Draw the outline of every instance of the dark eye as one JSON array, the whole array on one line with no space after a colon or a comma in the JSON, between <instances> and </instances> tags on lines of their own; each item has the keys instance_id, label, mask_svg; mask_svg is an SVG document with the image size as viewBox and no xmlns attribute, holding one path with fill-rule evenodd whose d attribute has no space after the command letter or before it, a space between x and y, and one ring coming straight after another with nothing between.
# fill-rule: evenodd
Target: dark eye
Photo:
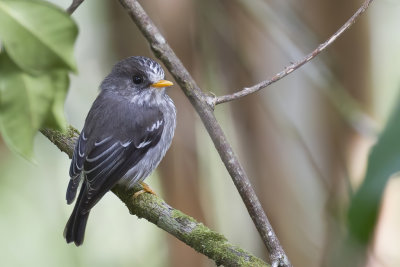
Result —
<instances>
[{"instance_id":1,"label":"dark eye","mask_svg":"<svg viewBox=\"0 0 400 267\"><path fill-rule=\"evenodd\" d=\"M141 84L143 81L143 77L141 76L133 76L133 80L134 84Z\"/></svg>"}]
</instances>

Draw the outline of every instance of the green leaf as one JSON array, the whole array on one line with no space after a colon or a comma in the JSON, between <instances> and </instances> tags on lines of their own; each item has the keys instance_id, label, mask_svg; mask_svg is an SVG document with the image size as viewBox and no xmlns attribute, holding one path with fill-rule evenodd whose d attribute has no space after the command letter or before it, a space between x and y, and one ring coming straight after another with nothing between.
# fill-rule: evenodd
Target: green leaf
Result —
<instances>
[{"instance_id":1,"label":"green leaf","mask_svg":"<svg viewBox=\"0 0 400 267\"><path fill-rule=\"evenodd\" d=\"M24 72L15 65L4 51L0 56L0 129L3 137L10 149L29 159L33 158L33 141L38 129L42 127L48 120L49 115L54 116L61 111L55 110L60 108L61 97L56 95L62 93L68 85L68 80L66 71L62 71L56 70L40 76L32 76ZM56 83L59 91L53 90ZM56 102L54 98L60 98Z\"/></svg>"},{"instance_id":2,"label":"green leaf","mask_svg":"<svg viewBox=\"0 0 400 267\"><path fill-rule=\"evenodd\" d=\"M19 67L28 72L37 74L38 72L54 70L54 69L65 68L76 71L76 64L73 58L73 47L78 31L76 25L67 13L53 5L44 1L30 0L0 0L0 38L8 54Z\"/></svg>"},{"instance_id":3,"label":"green leaf","mask_svg":"<svg viewBox=\"0 0 400 267\"><path fill-rule=\"evenodd\" d=\"M373 147L369 156L366 176L360 188L351 201L349 212L349 224L350 236L362 243L366 244L371 238L375 226L381 200L385 187L391 175L400 170L400 144L399 140L400 136L400 101L398 101L396 107L389 120L376 145Z\"/></svg>"}]
</instances>

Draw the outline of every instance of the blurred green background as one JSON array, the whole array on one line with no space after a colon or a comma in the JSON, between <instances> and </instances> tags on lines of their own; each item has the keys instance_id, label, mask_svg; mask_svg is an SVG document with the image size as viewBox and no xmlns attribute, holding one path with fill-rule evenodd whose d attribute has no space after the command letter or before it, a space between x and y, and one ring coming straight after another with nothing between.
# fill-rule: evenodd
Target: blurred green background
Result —
<instances>
[{"instance_id":1,"label":"blurred green background","mask_svg":"<svg viewBox=\"0 0 400 267\"><path fill-rule=\"evenodd\" d=\"M375 2L361 19L330 48L320 56L283 80L260 92L237 101L217 106L216 114L248 174L283 246L294 266L325 266L334 263L346 236L345 218L351 196L361 183L365 173L369 148L376 140L377 132L382 130L395 103L400 85L400 2L392 0ZM4 143L0 142L0 266L215 266L212 262L148 222L130 215L124 205L112 194L107 194L91 213L84 245L78 248L66 244L62 236L63 229L73 207L66 205L65 192L68 181L69 159L39 133L35 143L36 165L9 152ZM308 53L337 30L358 8L362 1L301 0L297 1L263 0L224 0L216 1L155 0L141 2L164 34L167 40L201 87L218 95L230 93L268 78ZM176 87L169 92L178 109L178 123L173 145L157 171L147 181L167 202L224 235L233 243L266 260L266 251L231 180L201 122L183 93ZM81 130L86 115L98 92L98 86L116 61L131 55L153 56L146 42L117 1L86 1L73 15L80 29L75 53L79 74L71 76L71 85L65 107L68 122ZM366 266L400 266L400 196L400 180L392 179L385 190L378 224L368 251ZM71 1L50 1L65 9Z\"/></svg>"}]
</instances>

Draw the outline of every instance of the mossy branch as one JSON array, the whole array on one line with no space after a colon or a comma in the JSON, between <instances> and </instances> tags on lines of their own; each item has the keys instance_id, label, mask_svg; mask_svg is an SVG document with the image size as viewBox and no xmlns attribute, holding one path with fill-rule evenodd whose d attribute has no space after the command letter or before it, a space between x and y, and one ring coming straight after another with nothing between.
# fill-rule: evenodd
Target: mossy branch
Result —
<instances>
[{"instance_id":1,"label":"mossy branch","mask_svg":"<svg viewBox=\"0 0 400 267\"><path fill-rule=\"evenodd\" d=\"M208 228L191 217L172 207L159 197L151 194L142 194L136 198L132 197L135 192L141 189L140 186L130 189L120 186L115 186L112 191L125 203L131 214L145 219L174 236L194 249L198 252L213 260L217 265L232 266L249 266L253 267L260 266L271 266L260 259L232 244L222 235ZM41 132L63 152L65 152L71 159L75 143L79 135L79 131L70 126L65 133L49 129L42 129Z\"/></svg>"}]
</instances>

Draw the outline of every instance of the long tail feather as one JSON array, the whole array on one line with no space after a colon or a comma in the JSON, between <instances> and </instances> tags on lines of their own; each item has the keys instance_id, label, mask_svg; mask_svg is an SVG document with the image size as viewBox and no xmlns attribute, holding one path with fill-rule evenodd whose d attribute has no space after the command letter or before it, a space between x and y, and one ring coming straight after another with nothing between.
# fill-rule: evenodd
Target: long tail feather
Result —
<instances>
[{"instance_id":1,"label":"long tail feather","mask_svg":"<svg viewBox=\"0 0 400 267\"><path fill-rule=\"evenodd\" d=\"M85 229L86 227L89 214L90 210L85 212L80 208L83 195L87 194L86 193L86 186L84 182L82 187L73 211L65 227L64 232L64 236L68 244L69 243L74 242L77 247L82 244L84 240Z\"/></svg>"}]
</instances>

